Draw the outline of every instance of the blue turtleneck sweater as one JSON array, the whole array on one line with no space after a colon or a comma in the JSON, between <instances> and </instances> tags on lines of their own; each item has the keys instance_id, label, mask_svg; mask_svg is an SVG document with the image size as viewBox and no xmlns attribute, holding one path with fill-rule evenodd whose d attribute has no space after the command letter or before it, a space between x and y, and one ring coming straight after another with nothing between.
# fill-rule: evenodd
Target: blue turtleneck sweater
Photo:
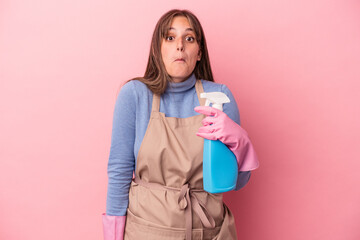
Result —
<instances>
[{"instance_id":1,"label":"blue turtleneck sweater","mask_svg":"<svg viewBox=\"0 0 360 240\"><path fill-rule=\"evenodd\" d=\"M106 215L119 216L125 216L128 205L128 197L130 184L136 165L136 161L139 149L147 128L151 113L153 94L144 83L137 80L132 80L124 85L118 95L116 100L113 118L113 123L111 143L108 165L108 184L106 210ZM164 112L167 117L185 118L200 114L194 111L195 107L200 105L195 88L196 77L193 73L187 80L177 83L169 83L165 92L161 95L160 108L160 112ZM231 92L225 85L205 80L201 80L204 88L204 92L214 92L219 91L225 93L230 99L230 103L223 104L223 111L234 121L240 125L240 118L238 108L235 100ZM246 185L251 175L250 171L239 172L237 185L235 190L238 190Z\"/></svg>"}]
</instances>

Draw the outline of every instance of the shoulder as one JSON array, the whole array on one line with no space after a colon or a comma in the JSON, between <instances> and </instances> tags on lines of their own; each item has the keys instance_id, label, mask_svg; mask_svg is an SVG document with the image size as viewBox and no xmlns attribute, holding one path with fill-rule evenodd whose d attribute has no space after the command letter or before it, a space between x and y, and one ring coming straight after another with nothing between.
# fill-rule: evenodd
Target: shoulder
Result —
<instances>
[{"instance_id":1,"label":"shoulder","mask_svg":"<svg viewBox=\"0 0 360 240\"><path fill-rule=\"evenodd\" d=\"M131 80L127 82L121 87L121 91L123 91L129 93L131 92L136 93L147 92L149 90L146 85L142 82L138 80Z\"/></svg>"},{"instance_id":2,"label":"shoulder","mask_svg":"<svg viewBox=\"0 0 360 240\"><path fill-rule=\"evenodd\" d=\"M145 84L139 80L132 80L130 81L126 84L131 84L134 89L134 90L142 92L142 91L146 91L149 90L147 86L145 85L147 84Z\"/></svg>"},{"instance_id":3,"label":"shoulder","mask_svg":"<svg viewBox=\"0 0 360 240\"><path fill-rule=\"evenodd\" d=\"M231 96L232 98L232 94L230 90L225 84L213 82L211 81L201 79L203 86L205 92L209 92L218 91L225 93L229 98Z\"/></svg>"},{"instance_id":4,"label":"shoulder","mask_svg":"<svg viewBox=\"0 0 360 240\"><path fill-rule=\"evenodd\" d=\"M146 85L142 82L138 80L131 80L123 84L123 85L120 90L119 95L120 98L129 97L135 98L135 100L138 96L142 96L143 97L147 95L151 92Z\"/></svg>"},{"instance_id":5,"label":"shoulder","mask_svg":"<svg viewBox=\"0 0 360 240\"><path fill-rule=\"evenodd\" d=\"M203 85L204 91L208 92L213 91L220 91L221 89L223 84L218 83L202 79L201 80Z\"/></svg>"},{"instance_id":6,"label":"shoulder","mask_svg":"<svg viewBox=\"0 0 360 240\"><path fill-rule=\"evenodd\" d=\"M232 120L240 125L240 116L237 104L235 99L232 93L228 87L224 84L212 82L213 81L202 80L204 91L205 92L222 92L227 95L230 100L230 103L227 103L223 105L223 110Z\"/></svg>"}]
</instances>

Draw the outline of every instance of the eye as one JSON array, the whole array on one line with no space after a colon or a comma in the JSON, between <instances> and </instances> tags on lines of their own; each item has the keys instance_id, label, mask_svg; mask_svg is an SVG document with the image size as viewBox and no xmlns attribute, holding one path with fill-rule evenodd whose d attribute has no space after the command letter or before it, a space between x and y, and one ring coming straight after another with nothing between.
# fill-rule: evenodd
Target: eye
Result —
<instances>
[{"instance_id":1,"label":"eye","mask_svg":"<svg viewBox=\"0 0 360 240\"><path fill-rule=\"evenodd\" d=\"M174 39L174 37L172 36L166 36L165 39L170 41Z\"/></svg>"},{"instance_id":2,"label":"eye","mask_svg":"<svg viewBox=\"0 0 360 240\"><path fill-rule=\"evenodd\" d=\"M187 37L186 38L187 41L193 42L195 39L194 37L189 36Z\"/></svg>"}]
</instances>

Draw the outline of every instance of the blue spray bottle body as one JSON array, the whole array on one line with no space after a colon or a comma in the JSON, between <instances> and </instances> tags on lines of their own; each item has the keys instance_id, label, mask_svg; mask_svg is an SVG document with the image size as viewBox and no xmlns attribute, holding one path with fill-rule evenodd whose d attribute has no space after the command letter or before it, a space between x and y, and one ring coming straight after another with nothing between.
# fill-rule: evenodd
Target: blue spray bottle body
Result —
<instances>
[{"instance_id":1,"label":"blue spray bottle body","mask_svg":"<svg viewBox=\"0 0 360 240\"><path fill-rule=\"evenodd\" d=\"M210 193L220 193L229 191L233 190L236 186L237 179L238 173L238 166L237 162L236 157L230 149L224 144L219 140L214 140L204 139L203 160L203 180L204 190ZM211 102L213 107L222 111L222 104L230 102L230 100L224 93L220 92L212 92L210 93L202 93L200 98L206 98L205 106L209 106Z\"/></svg>"}]
</instances>

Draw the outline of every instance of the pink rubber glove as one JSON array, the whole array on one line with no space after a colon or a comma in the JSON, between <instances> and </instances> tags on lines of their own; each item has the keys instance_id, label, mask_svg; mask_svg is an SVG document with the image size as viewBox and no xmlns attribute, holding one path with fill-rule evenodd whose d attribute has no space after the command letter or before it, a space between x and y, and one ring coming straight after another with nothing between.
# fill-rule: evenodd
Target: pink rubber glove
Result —
<instances>
[{"instance_id":1,"label":"pink rubber glove","mask_svg":"<svg viewBox=\"0 0 360 240\"><path fill-rule=\"evenodd\" d=\"M199 113L207 115L202 121L203 126L199 128L199 129L196 135L210 140L219 140L225 144L235 155L239 165L238 171L249 171L258 168L259 164L258 159L251 142L246 131L239 125L231 119L223 112L215 108L207 106L199 106L194 108L195 111Z\"/></svg>"},{"instance_id":2,"label":"pink rubber glove","mask_svg":"<svg viewBox=\"0 0 360 240\"><path fill-rule=\"evenodd\" d=\"M126 216L111 216L107 215L104 213L102 213L102 220L103 226L104 240L123 240L124 231L125 227Z\"/></svg>"}]
</instances>

